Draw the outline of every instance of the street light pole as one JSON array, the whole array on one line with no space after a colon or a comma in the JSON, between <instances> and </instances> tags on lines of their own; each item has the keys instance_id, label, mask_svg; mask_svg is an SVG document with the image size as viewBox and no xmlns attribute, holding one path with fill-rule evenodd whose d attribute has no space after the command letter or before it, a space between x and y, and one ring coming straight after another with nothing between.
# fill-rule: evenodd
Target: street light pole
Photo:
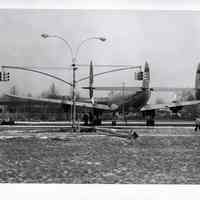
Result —
<instances>
[{"instance_id":1,"label":"street light pole","mask_svg":"<svg viewBox=\"0 0 200 200\"><path fill-rule=\"evenodd\" d=\"M76 51L74 55L73 50L71 46L68 41L67 42L64 38L60 37L62 36L54 35L43 34L40 36L46 39L47 38L56 38L62 40L66 45L69 49L71 54L72 64L73 75L72 86L72 102L73 106L72 111L72 129L75 133L76 129L76 70L79 68L76 65L77 57L80 49L83 44L88 41L94 39L99 40L103 42L106 41L106 38L102 37L91 37L84 40L78 45Z\"/></svg>"},{"instance_id":2,"label":"street light pole","mask_svg":"<svg viewBox=\"0 0 200 200\"><path fill-rule=\"evenodd\" d=\"M72 90L73 88L72 93L72 99L73 97L72 101L73 100L72 104L73 102L72 115L72 129L74 133L76 130L76 126L75 128L76 124L76 90L75 92L76 88L76 70L79 68L77 68L75 63L76 62L72 63L73 73L73 77Z\"/></svg>"}]
</instances>

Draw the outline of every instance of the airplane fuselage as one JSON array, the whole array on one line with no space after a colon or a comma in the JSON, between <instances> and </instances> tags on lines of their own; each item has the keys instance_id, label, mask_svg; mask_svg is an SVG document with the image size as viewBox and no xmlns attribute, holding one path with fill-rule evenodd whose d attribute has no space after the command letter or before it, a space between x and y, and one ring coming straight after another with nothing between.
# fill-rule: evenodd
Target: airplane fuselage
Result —
<instances>
[{"instance_id":1,"label":"airplane fuselage","mask_svg":"<svg viewBox=\"0 0 200 200\"><path fill-rule=\"evenodd\" d=\"M137 91L137 92L131 94L119 95L113 97L108 100L107 104L112 107L113 105L117 105L117 109L114 111L122 111L123 108L125 112L136 112L140 111L141 108L146 105L150 97L151 93L152 92L148 89L141 89L141 91Z\"/></svg>"}]
</instances>

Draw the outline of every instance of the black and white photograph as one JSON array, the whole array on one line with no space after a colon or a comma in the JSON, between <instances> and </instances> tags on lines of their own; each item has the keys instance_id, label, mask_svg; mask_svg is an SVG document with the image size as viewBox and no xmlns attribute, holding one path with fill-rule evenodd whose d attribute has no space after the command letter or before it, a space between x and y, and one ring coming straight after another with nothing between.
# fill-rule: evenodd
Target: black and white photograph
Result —
<instances>
[{"instance_id":1,"label":"black and white photograph","mask_svg":"<svg viewBox=\"0 0 200 200\"><path fill-rule=\"evenodd\" d=\"M185 184L189 185L200 184L200 36L200 11L184 10L125 10L37 9L0 9L0 25L1 29L0 44L0 151L0 183L87 184L157 184Z\"/></svg>"}]
</instances>

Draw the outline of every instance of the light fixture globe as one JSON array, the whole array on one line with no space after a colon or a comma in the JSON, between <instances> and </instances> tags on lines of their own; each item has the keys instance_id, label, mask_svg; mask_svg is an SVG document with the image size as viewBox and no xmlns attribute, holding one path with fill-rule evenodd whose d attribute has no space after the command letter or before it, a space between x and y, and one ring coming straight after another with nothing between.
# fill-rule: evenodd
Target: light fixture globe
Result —
<instances>
[{"instance_id":1,"label":"light fixture globe","mask_svg":"<svg viewBox=\"0 0 200 200\"><path fill-rule=\"evenodd\" d=\"M106 38L102 37L99 37L99 40L103 41L102 42L106 41Z\"/></svg>"},{"instance_id":2,"label":"light fixture globe","mask_svg":"<svg viewBox=\"0 0 200 200\"><path fill-rule=\"evenodd\" d=\"M45 38L45 39L49 37L49 35L47 34L41 34L41 37Z\"/></svg>"}]
</instances>

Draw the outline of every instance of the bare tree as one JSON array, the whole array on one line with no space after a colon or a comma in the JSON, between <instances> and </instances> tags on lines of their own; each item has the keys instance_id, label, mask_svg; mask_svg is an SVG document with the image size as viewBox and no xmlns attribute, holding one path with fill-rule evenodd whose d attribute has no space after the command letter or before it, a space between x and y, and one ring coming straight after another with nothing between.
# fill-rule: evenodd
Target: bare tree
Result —
<instances>
[{"instance_id":1,"label":"bare tree","mask_svg":"<svg viewBox=\"0 0 200 200\"><path fill-rule=\"evenodd\" d=\"M112 97L110 98L114 97L115 93L114 90L112 90L108 93L108 97Z\"/></svg>"},{"instance_id":2,"label":"bare tree","mask_svg":"<svg viewBox=\"0 0 200 200\"><path fill-rule=\"evenodd\" d=\"M47 91L43 91L40 96L46 98L51 98L55 99L60 98L59 92L58 91L54 83L52 83Z\"/></svg>"},{"instance_id":3,"label":"bare tree","mask_svg":"<svg viewBox=\"0 0 200 200\"><path fill-rule=\"evenodd\" d=\"M29 97L32 97L32 94L30 92L26 95Z\"/></svg>"},{"instance_id":4,"label":"bare tree","mask_svg":"<svg viewBox=\"0 0 200 200\"><path fill-rule=\"evenodd\" d=\"M16 86L12 86L10 89L10 94L13 95L18 95L19 91L18 93L18 90Z\"/></svg>"},{"instance_id":5,"label":"bare tree","mask_svg":"<svg viewBox=\"0 0 200 200\"><path fill-rule=\"evenodd\" d=\"M49 91L49 96L55 97L58 96L58 92L56 88L54 83L50 86Z\"/></svg>"}]
</instances>

